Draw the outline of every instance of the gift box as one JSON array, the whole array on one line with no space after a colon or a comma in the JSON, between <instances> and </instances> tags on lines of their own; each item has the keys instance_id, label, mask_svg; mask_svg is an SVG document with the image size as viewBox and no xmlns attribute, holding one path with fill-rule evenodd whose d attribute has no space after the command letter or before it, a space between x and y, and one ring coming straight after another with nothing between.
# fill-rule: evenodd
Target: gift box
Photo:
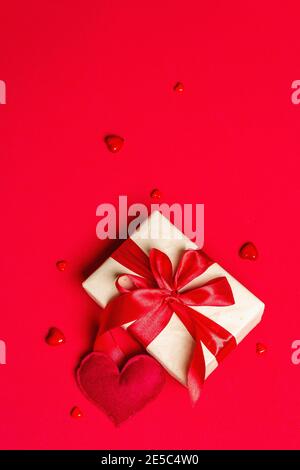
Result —
<instances>
[{"instance_id":1,"label":"gift box","mask_svg":"<svg viewBox=\"0 0 300 470\"><path fill-rule=\"evenodd\" d=\"M260 322L264 309L264 303L253 294L218 264L212 260L157 210L151 214L139 227L83 284L84 289L104 309L101 321L101 328L103 332L121 325L136 339L141 342L148 352L175 378L183 384L189 387L192 398L197 400L203 382L225 356Z\"/></svg>"}]
</instances>

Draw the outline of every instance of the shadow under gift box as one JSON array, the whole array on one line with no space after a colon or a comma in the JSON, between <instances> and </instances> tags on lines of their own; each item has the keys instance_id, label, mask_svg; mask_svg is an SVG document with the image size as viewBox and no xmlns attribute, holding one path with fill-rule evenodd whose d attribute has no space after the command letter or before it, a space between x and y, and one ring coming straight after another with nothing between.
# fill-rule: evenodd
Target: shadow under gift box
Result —
<instances>
[{"instance_id":1,"label":"shadow under gift box","mask_svg":"<svg viewBox=\"0 0 300 470\"><path fill-rule=\"evenodd\" d=\"M225 276L230 284L235 301L234 305L218 307L206 306L192 307L223 327L233 335L238 343L260 322L264 309L264 303L260 300L226 271L218 263L213 263L207 270L184 287L183 291L200 286L208 281L221 276ZM194 345L194 340L175 312L167 325L152 342L148 345L147 350L156 360L160 362L171 375L186 386L188 368ZM192 242L166 218L159 212L155 210L130 237L148 256L151 248L159 249L168 255L175 270L184 250L199 248ZM110 300L119 294L115 284L117 277L121 274L136 274L110 257L82 284L87 292L103 309ZM216 358L202 342L206 369L206 378L218 365ZM126 328L132 323L127 323L122 327Z\"/></svg>"}]
</instances>

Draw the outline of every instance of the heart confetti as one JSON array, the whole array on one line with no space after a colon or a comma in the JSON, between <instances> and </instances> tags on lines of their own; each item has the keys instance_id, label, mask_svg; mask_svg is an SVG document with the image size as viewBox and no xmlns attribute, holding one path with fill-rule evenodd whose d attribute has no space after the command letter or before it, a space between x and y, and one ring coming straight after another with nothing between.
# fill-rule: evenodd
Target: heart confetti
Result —
<instances>
[{"instance_id":1,"label":"heart confetti","mask_svg":"<svg viewBox=\"0 0 300 470\"><path fill-rule=\"evenodd\" d=\"M83 415L82 411L76 406L74 406L71 410L70 414L72 418L77 419L81 418Z\"/></svg>"},{"instance_id":2,"label":"heart confetti","mask_svg":"<svg viewBox=\"0 0 300 470\"><path fill-rule=\"evenodd\" d=\"M243 244L239 251L239 254L241 258L246 259L253 261L257 259L258 253L257 249L255 246L252 242L248 242L244 244Z\"/></svg>"},{"instance_id":3,"label":"heart confetti","mask_svg":"<svg viewBox=\"0 0 300 470\"><path fill-rule=\"evenodd\" d=\"M153 199L160 200L162 195L161 194L160 190L158 189L153 189L150 194L151 198Z\"/></svg>"},{"instance_id":4,"label":"heart confetti","mask_svg":"<svg viewBox=\"0 0 300 470\"><path fill-rule=\"evenodd\" d=\"M174 87L174 91L178 93L183 93L184 89L184 87L183 83L179 82L177 82Z\"/></svg>"},{"instance_id":5,"label":"heart confetti","mask_svg":"<svg viewBox=\"0 0 300 470\"><path fill-rule=\"evenodd\" d=\"M116 153L120 151L123 146L124 142L124 140L122 137L115 135L108 135L104 139L108 149L113 153Z\"/></svg>"},{"instance_id":6,"label":"heart confetti","mask_svg":"<svg viewBox=\"0 0 300 470\"><path fill-rule=\"evenodd\" d=\"M261 343L257 343L256 346L256 351L257 355L263 355L267 350L267 346Z\"/></svg>"},{"instance_id":7,"label":"heart confetti","mask_svg":"<svg viewBox=\"0 0 300 470\"><path fill-rule=\"evenodd\" d=\"M62 272L66 270L67 264L66 260L60 260L56 262L56 266L58 270Z\"/></svg>"},{"instance_id":8,"label":"heart confetti","mask_svg":"<svg viewBox=\"0 0 300 470\"><path fill-rule=\"evenodd\" d=\"M61 330L57 329L59 328L51 327L45 339L46 343L51 346L58 346L64 343L65 343L65 337Z\"/></svg>"}]
</instances>

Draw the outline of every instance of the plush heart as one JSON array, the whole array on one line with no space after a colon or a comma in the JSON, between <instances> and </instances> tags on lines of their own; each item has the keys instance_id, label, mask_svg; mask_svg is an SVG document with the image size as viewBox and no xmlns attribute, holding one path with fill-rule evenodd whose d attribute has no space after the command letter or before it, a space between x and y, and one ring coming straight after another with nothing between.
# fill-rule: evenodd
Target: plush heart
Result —
<instances>
[{"instance_id":1,"label":"plush heart","mask_svg":"<svg viewBox=\"0 0 300 470\"><path fill-rule=\"evenodd\" d=\"M124 421L132 415L141 409L151 400L157 396L163 385L165 377L165 373L163 369L152 357L145 355L137 355L130 359L120 371L117 366L107 355L97 352L93 352L83 359L77 371L77 381L81 389L88 399L104 411L112 420L117 425Z\"/></svg>"}]
</instances>

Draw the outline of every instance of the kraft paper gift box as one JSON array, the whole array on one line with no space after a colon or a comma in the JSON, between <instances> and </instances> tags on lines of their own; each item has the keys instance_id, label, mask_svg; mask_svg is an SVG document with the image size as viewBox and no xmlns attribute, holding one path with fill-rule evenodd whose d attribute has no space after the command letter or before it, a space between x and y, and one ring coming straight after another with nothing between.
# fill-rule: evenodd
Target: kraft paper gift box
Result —
<instances>
[{"instance_id":1,"label":"kraft paper gift box","mask_svg":"<svg viewBox=\"0 0 300 470\"><path fill-rule=\"evenodd\" d=\"M191 307L195 310L200 312L230 332L238 343L260 322L264 309L264 303L253 294L218 264L214 262L206 271L188 284L184 289L195 288L217 277L225 276L229 282L235 301L234 305L218 307L209 306ZM183 384L187 385L187 373L194 345L194 340L175 312L167 325L152 342L148 345L147 350L171 375ZM152 213L130 237L147 255L151 248L156 248L168 255L175 270L183 251L188 249L197 250L197 246L191 241L166 218L159 211ZM83 287L92 298L103 308L115 297L119 294L115 282L120 274L136 274L111 257L110 257L83 283ZM202 342L206 370L205 379L218 365L216 358ZM127 323L124 328L128 327L131 323Z\"/></svg>"}]
</instances>

